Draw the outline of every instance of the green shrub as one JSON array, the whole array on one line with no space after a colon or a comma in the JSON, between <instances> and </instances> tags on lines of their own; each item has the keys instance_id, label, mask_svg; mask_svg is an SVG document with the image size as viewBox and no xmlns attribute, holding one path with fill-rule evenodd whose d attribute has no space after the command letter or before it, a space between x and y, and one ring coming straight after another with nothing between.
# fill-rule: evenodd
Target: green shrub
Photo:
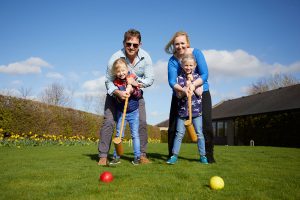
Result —
<instances>
[{"instance_id":1,"label":"green shrub","mask_svg":"<svg viewBox=\"0 0 300 200\"><path fill-rule=\"evenodd\" d=\"M14 133L19 134L31 132L40 135L46 134L51 135L77 136L78 135L91 138L99 138L99 133L103 120L103 116L98 115L77 110L70 108L55 106L35 101L0 95L0 127L3 131L3 133ZM148 137L152 139L156 139L160 140L160 132L158 127L154 126L148 125ZM129 126L127 125L125 132L125 139L130 139L131 137Z\"/></svg>"}]
</instances>

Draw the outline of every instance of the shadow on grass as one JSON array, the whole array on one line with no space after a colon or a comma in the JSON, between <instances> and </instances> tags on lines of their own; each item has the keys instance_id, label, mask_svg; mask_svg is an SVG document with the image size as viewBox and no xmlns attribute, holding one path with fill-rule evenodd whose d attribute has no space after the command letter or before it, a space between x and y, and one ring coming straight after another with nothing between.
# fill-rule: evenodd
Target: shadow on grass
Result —
<instances>
[{"instance_id":1,"label":"shadow on grass","mask_svg":"<svg viewBox=\"0 0 300 200\"><path fill-rule=\"evenodd\" d=\"M152 159L166 161L168 157L167 155L156 153L147 153L147 157L150 159Z\"/></svg>"},{"instance_id":2,"label":"shadow on grass","mask_svg":"<svg viewBox=\"0 0 300 200\"><path fill-rule=\"evenodd\" d=\"M211 189L210 185L208 184L206 184L205 183L204 188L209 189Z\"/></svg>"},{"instance_id":3,"label":"shadow on grass","mask_svg":"<svg viewBox=\"0 0 300 200\"><path fill-rule=\"evenodd\" d=\"M147 153L147 157L151 160L153 160L165 163L165 162L169 159L168 154L151 153L150 153ZM199 162L199 159L189 158L178 156L178 159L183 160L185 160L193 162Z\"/></svg>"},{"instance_id":4,"label":"shadow on grass","mask_svg":"<svg viewBox=\"0 0 300 200\"><path fill-rule=\"evenodd\" d=\"M147 156L150 160L155 161L159 161L166 162L168 159L168 155L164 154L156 153L147 153ZM133 153L127 153L123 155L122 154L121 159L128 161L132 161L134 156L133 157ZM98 154L83 154L83 155L88 157L92 160L98 162L99 160ZM183 160L185 160L193 162L200 162L198 161L200 160L196 159L187 158L179 156L178 159ZM111 156L108 156L109 160L111 159Z\"/></svg>"},{"instance_id":5,"label":"shadow on grass","mask_svg":"<svg viewBox=\"0 0 300 200\"><path fill-rule=\"evenodd\" d=\"M178 159L185 160L193 162L199 162L199 159L191 158L187 158L179 156L178 155Z\"/></svg>"},{"instance_id":6,"label":"shadow on grass","mask_svg":"<svg viewBox=\"0 0 300 200\"><path fill-rule=\"evenodd\" d=\"M98 154L82 154L85 156L90 157L91 160L94 160L98 162L99 159Z\"/></svg>"},{"instance_id":7,"label":"shadow on grass","mask_svg":"<svg viewBox=\"0 0 300 200\"><path fill-rule=\"evenodd\" d=\"M133 153L127 153L123 155L122 154L121 159L129 161L132 161L133 159ZM83 155L88 157L92 160L97 162L99 161L99 157L98 154L83 154ZM111 160L111 157L113 156L108 155L108 160Z\"/></svg>"}]
</instances>

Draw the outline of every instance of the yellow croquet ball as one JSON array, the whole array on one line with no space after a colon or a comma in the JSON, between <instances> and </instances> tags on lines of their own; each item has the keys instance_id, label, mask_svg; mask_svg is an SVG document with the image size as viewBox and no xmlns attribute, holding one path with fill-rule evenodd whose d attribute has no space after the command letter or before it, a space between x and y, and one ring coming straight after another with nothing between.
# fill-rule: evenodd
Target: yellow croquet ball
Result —
<instances>
[{"instance_id":1,"label":"yellow croquet ball","mask_svg":"<svg viewBox=\"0 0 300 200\"><path fill-rule=\"evenodd\" d=\"M224 181L221 177L217 176L214 176L210 178L210 184L209 184L211 188L211 189L215 190L219 190L224 188Z\"/></svg>"}]
</instances>

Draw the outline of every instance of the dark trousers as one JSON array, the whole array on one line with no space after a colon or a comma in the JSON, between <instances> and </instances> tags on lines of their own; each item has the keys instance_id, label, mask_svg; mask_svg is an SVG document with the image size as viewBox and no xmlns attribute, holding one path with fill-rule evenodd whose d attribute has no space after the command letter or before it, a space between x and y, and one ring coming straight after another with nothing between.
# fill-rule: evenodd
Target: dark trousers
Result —
<instances>
[{"instance_id":1,"label":"dark trousers","mask_svg":"<svg viewBox=\"0 0 300 200\"><path fill-rule=\"evenodd\" d=\"M202 95L202 106L203 128L203 133L205 138L205 142L206 154L209 164L210 163L216 162L215 161L213 154L214 149L213 138L212 116L211 115L212 109L211 96L209 91L204 91ZM178 99L174 94L172 97L170 112L169 119L168 140L168 145L169 157L172 156L172 151L176 134L176 130L178 113Z\"/></svg>"},{"instance_id":2,"label":"dark trousers","mask_svg":"<svg viewBox=\"0 0 300 200\"><path fill-rule=\"evenodd\" d=\"M108 95L107 95L105 100L104 111L104 117L102 127L100 131L100 139L98 145L99 157L107 157L108 154L110 149L112 138L113 133L116 122L116 105L115 100L112 96ZM141 155L146 157L146 153L148 141L146 117L145 101L142 97L139 101L139 127L140 145Z\"/></svg>"}]
</instances>

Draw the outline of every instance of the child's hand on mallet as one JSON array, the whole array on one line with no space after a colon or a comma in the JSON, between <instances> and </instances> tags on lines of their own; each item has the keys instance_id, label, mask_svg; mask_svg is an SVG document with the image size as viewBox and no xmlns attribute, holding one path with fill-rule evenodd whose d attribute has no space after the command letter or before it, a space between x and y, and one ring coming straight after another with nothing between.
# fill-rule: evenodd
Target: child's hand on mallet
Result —
<instances>
[{"instance_id":1,"label":"child's hand on mallet","mask_svg":"<svg viewBox=\"0 0 300 200\"><path fill-rule=\"evenodd\" d=\"M132 85L130 85L128 84L126 88L126 91L129 95L130 97L130 95L133 91L133 89Z\"/></svg>"}]
</instances>

